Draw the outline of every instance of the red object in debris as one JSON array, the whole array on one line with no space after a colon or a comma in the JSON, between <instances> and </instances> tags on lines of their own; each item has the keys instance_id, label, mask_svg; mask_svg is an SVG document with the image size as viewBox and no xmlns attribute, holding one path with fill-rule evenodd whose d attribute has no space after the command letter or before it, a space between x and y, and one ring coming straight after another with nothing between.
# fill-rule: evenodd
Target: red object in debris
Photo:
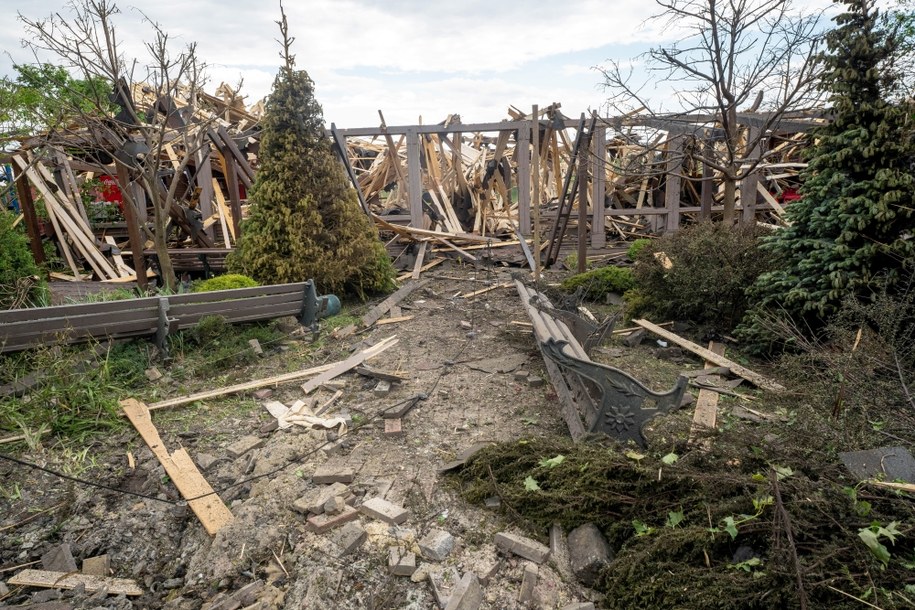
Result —
<instances>
[{"instance_id":1,"label":"red object in debris","mask_svg":"<svg viewBox=\"0 0 915 610\"><path fill-rule=\"evenodd\" d=\"M781 203L789 203L795 201L801 200L803 197L796 188L789 188L784 189L780 198L779 198Z\"/></svg>"},{"instance_id":2,"label":"red object in debris","mask_svg":"<svg viewBox=\"0 0 915 610\"><path fill-rule=\"evenodd\" d=\"M98 200L121 204L123 203L123 196L115 178L109 175L100 175L99 178L100 185L97 190Z\"/></svg>"}]
</instances>

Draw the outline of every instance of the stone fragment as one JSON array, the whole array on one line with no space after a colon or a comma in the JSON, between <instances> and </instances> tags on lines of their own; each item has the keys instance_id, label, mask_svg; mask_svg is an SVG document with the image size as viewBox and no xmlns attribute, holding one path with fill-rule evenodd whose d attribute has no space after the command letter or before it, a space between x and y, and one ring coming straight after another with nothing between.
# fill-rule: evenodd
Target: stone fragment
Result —
<instances>
[{"instance_id":1,"label":"stone fragment","mask_svg":"<svg viewBox=\"0 0 915 610\"><path fill-rule=\"evenodd\" d=\"M452 567L445 570L430 570L428 574L428 579L432 590L433 596L439 608L443 609L448 605L452 592L456 587L460 580L460 576L456 569ZM429 565L424 563L424 567Z\"/></svg>"},{"instance_id":2,"label":"stone fragment","mask_svg":"<svg viewBox=\"0 0 915 610\"><path fill-rule=\"evenodd\" d=\"M210 469L217 460L216 456L206 453L198 453L194 458L196 463L201 470L206 471Z\"/></svg>"},{"instance_id":3,"label":"stone fragment","mask_svg":"<svg viewBox=\"0 0 915 610\"><path fill-rule=\"evenodd\" d=\"M531 373L524 369L515 371L514 376L514 380L520 382L525 382Z\"/></svg>"},{"instance_id":4,"label":"stone fragment","mask_svg":"<svg viewBox=\"0 0 915 610\"><path fill-rule=\"evenodd\" d=\"M531 375L526 379L527 384L531 387L540 387L544 385L546 381L542 377L535 375Z\"/></svg>"},{"instance_id":5,"label":"stone fragment","mask_svg":"<svg viewBox=\"0 0 915 610\"><path fill-rule=\"evenodd\" d=\"M0 598L5 598L8 594L9 596L9 589L7 585L6 585L4 581L0 581Z\"/></svg>"},{"instance_id":6,"label":"stone fragment","mask_svg":"<svg viewBox=\"0 0 915 610\"><path fill-rule=\"evenodd\" d=\"M525 565L518 599L520 603L526 605L532 603L534 598L534 589L536 585L539 570L536 565L529 563Z\"/></svg>"},{"instance_id":7,"label":"stone fragment","mask_svg":"<svg viewBox=\"0 0 915 610\"><path fill-rule=\"evenodd\" d=\"M491 509L498 509L501 505L501 499L497 496L492 496L484 499L484 506Z\"/></svg>"},{"instance_id":8,"label":"stone fragment","mask_svg":"<svg viewBox=\"0 0 915 610\"><path fill-rule=\"evenodd\" d=\"M43 570L63 572L76 572L78 569L69 544L65 543L52 548L41 556Z\"/></svg>"},{"instance_id":9,"label":"stone fragment","mask_svg":"<svg viewBox=\"0 0 915 610\"><path fill-rule=\"evenodd\" d=\"M630 333L630 334L623 338L623 342L626 346L631 348L639 345L644 339L646 335L646 331L643 329L639 329Z\"/></svg>"},{"instance_id":10,"label":"stone fragment","mask_svg":"<svg viewBox=\"0 0 915 610\"><path fill-rule=\"evenodd\" d=\"M409 510L391 503L379 497L375 497L363 502L360 507L360 511L367 516L376 519L386 522L392 525L398 525L406 521L409 516Z\"/></svg>"},{"instance_id":11,"label":"stone fragment","mask_svg":"<svg viewBox=\"0 0 915 610\"><path fill-rule=\"evenodd\" d=\"M263 356L264 352L259 342L256 338L252 338L247 342L255 354L259 356Z\"/></svg>"},{"instance_id":12,"label":"stone fragment","mask_svg":"<svg viewBox=\"0 0 915 610\"><path fill-rule=\"evenodd\" d=\"M306 529L314 532L320 534L327 532L348 522L358 519L359 512L351 507L346 506L342 512L336 515L331 515L323 514L313 516L307 519Z\"/></svg>"},{"instance_id":13,"label":"stone fragment","mask_svg":"<svg viewBox=\"0 0 915 610\"><path fill-rule=\"evenodd\" d=\"M573 578L569 556L569 551L565 534L562 527L558 523L554 523L551 527L549 532L550 544L550 561L566 581Z\"/></svg>"},{"instance_id":14,"label":"stone fragment","mask_svg":"<svg viewBox=\"0 0 915 610\"><path fill-rule=\"evenodd\" d=\"M323 507L326 514L331 515L335 515L341 513L346 505L345 500L342 496L334 496L326 501Z\"/></svg>"},{"instance_id":15,"label":"stone fragment","mask_svg":"<svg viewBox=\"0 0 915 610\"><path fill-rule=\"evenodd\" d=\"M82 561L82 573L88 575L103 577L109 576L110 570L110 559L108 554L87 558Z\"/></svg>"},{"instance_id":16,"label":"stone fragment","mask_svg":"<svg viewBox=\"0 0 915 610\"><path fill-rule=\"evenodd\" d=\"M595 610L595 605L591 602L577 602L566 605L561 610Z\"/></svg>"},{"instance_id":17,"label":"stone fragment","mask_svg":"<svg viewBox=\"0 0 915 610\"><path fill-rule=\"evenodd\" d=\"M331 499L337 496L341 496L345 498L350 494L348 487L341 483L335 483L328 486L324 486L309 490L305 495L298 499L293 504L293 509L304 514L320 514L324 512L326 503Z\"/></svg>"},{"instance_id":18,"label":"stone fragment","mask_svg":"<svg viewBox=\"0 0 915 610\"><path fill-rule=\"evenodd\" d=\"M464 330L472 330L473 326L471 322L469 321L465 321L461 320L459 324L460 328Z\"/></svg>"},{"instance_id":19,"label":"stone fragment","mask_svg":"<svg viewBox=\"0 0 915 610\"><path fill-rule=\"evenodd\" d=\"M234 458L237 458L249 451L262 447L265 443L265 440L256 436L246 436L228 446L227 450L230 456Z\"/></svg>"},{"instance_id":20,"label":"stone fragment","mask_svg":"<svg viewBox=\"0 0 915 610\"><path fill-rule=\"evenodd\" d=\"M505 532L495 534L494 544L503 551L512 553L539 564L545 562L549 556L550 551L548 547L534 540L518 535Z\"/></svg>"},{"instance_id":21,"label":"stone fragment","mask_svg":"<svg viewBox=\"0 0 915 610\"><path fill-rule=\"evenodd\" d=\"M321 388L333 393L342 390L346 390L346 381L338 379L336 380L330 380L325 382L321 384Z\"/></svg>"},{"instance_id":22,"label":"stone fragment","mask_svg":"<svg viewBox=\"0 0 915 610\"><path fill-rule=\"evenodd\" d=\"M355 472L353 468L336 466L332 464L326 463L317 468L312 477L312 481L316 484L350 483L354 480Z\"/></svg>"},{"instance_id":23,"label":"stone fragment","mask_svg":"<svg viewBox=\"0 0 915 610\"><path fill-rule=\"evenodd\" d=\"M272 388L263 388L257 390L253 392L253 397L258 400L264 400L272 396L273 392Z\"/></svg>"},{"instance_id":24,"label":"stone fragment","mask_svg":"<svg viewBox=\"0 0 915 610\"><path fill-rule=\"evenodd\" d=\"M434 561L442 561L454 550L455 539L449 532L438 529L431 529L423 538L418 541L418 545L423 558Z\"/></svg>"},{"instance_id":25,"label":"stone fragment","mask_svg":"<svg viewBox=\"0 0 915 610\"><path fill-rule=\"evenodd\" d=\"M389 394L391 389L391 382L384 380L380 380L376 385L373 391L376 396L385 396Z\"/></svg>"},{"instance_id":26,"label":"stone fragment","mask_svg":"<svg viewBox=\"0 0 915 610\"><path fill-rule=\"evenodd\" d=\"M147 378L151 383L157 381L163 377L162 373L155 367L152 367L144 371Z\"/></svg>"},{"instance_id":27,"label":"stone fragment","mask_svg":"<svg viewBox=\"0 0 915 610\"><path fill-rule=\"evenodd\" d=\"M397 547L390 547L388 562L389 570L392 574L400 576L411 576L416 570L416 555L411 552L406 552Z\"/></svg>"},{"instance_id":28,"label":"stone fragment","mask_svg":"<svg viewBox=\"0 0 915 610\"><path fill-rule=\"evenodd\" d=\"M476 575L472 572L466 572L453 591L444 610L478 610L482 602L483 595L481 587Z\"/></svg>"},{"instance_id":29,"label":"stone fragment","mask_svg":"<svg viewBox=\"0 0 915 610\"><path fill-rule=\"evenodd\" d=\"M348 522L343 526L333 535L332 540L340 549L339 557L343 557L356 551L367 540L367 533L358 523L352 522Z\"/></svg>"},{"instance_id":30,"label":"stone fragment","mask_svg":"<svg viewBox=\"0 0 915 610\"><path fill-rule=\"evenodd\" d=\"M592 523L586 523L571 531L568 536L568 545L572 570L576 577L584 584L588 586L593 585L602 567L612 559L612 551L606 539L597 526Z\"/></svg>"}]
</instances>

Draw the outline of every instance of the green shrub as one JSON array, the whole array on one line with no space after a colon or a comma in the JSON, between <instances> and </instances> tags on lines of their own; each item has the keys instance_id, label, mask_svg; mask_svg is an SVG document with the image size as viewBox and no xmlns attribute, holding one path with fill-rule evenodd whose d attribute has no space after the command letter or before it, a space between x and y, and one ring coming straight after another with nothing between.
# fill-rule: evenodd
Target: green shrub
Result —
<instances>
[{"instance_id":1,"label":"green shrub","mask_svg":"<svg viewBox=\"0 0 915 610\"><path fill-rule=\"evenodd\" d=\"M644 247L637 257L634 274L640 293L645 298L644 311L663 318L689 321L720 331L730 331L739 321L748 307L746 291L760 275L771 268L771 256L759 249L759 239L764 231L756 226L730 226L720 223L700 223L659 239Z\"/></svg>"},{"instance_id":2,"label":"green shrub","mask_svg":"<svg viewBox=\"0 0 915 610\"><path fill-rule=\"evenodd\" d=\"M209 292L213 291L255 287L260 285L257 281L247 276L239 274L227 274L208 279L200 283L194 288L194 292Z\"/></svg>"},{"instance_id":3,"label":"green shrub","mask_svg":"<svg viewBox=\"0 0 915 610\"><path fill-rule=\"evenodd\" d=\"M0 210L0 308L6 309L14 305L28 304L35 296L38 282L27 279L40 273L35 263L31 253L28 240L21 226L13 227L16 216L10 212Z\"/></svg>"},{"instance_id":4,"label":"green shrub","mask_svg":"<svg viewBox=\"0 0 915 610\"><path fill-rule=\"evenodd\" d=\"M636 240L631 244L627 250L627 256L631 261L635 261L637 258L639 253L653 241L650 239L645 238L641 238Z\"/></svg>"},{"instance_id":5,"label":"green shrub","mask_svg":"<svg viewBox=\"0 0 915 610\"><path fill-rule=\"evenodd\" d=\"M632 270L627 268L612 266L603 267L572 276L563 281L560 287L564 292L571 293L575 292L580 288L584 288L583 297L592 300L600 299L610 293L622 294L631 289L635 286Z\"/></svg>"}]
</instances>

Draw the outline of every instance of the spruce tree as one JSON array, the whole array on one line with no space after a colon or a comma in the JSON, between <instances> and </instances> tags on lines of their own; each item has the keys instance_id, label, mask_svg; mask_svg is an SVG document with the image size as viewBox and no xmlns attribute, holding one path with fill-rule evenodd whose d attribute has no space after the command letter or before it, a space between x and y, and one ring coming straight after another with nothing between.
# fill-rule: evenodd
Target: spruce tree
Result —
<instances>
[{"instance_id":1,"label":"spruce tree","mask_svg":"<svg viewBox=\"0 0 915 610\"><path fill-rule=\"evenodd\" d=\"M761 276L750 291L754 304L739 332L744 340L761 352L779 340L764 321L770 313L782 319L789 315L798 329L815 335L848 297L869 299L884 286L891 290L911 271L915 242L912 238L915 203L915 174L913 170L912 105L898 98L899 75L894 68L899 58L899 31L874 8L872 0L836 0L846 5L844 12L835 18L836 27L826 34L827 51L820 56L824 69L821 86L827 97L833 121L815 131L808 155L809 164L804 173L803 198L791 204L785 212L791 224L765 240L763 246L776 254L779 269Z\"/></svg>"},{"instance_id":2,"label":"spruce tree","mask_svg":"<svg viewBox=\"0 0 915 610\"><path fill-rule=\"evenodd\" d=\"M262 283L290 283L313 278L319 291L363 297L368 293L388 291L393 288L393 267L372 223L360 209L355 191L348 185L343 171L323 133L323 112L314 95L314 84L305 70L297 70L290 49L293 39L289 37L286 17L284 13L279 24L283 40L282 65L266 103L260 149L260 163L251 195L249 215L242 224L242 236L228 261L230 271L250 276Z\"/></svg>"}]
</instances>

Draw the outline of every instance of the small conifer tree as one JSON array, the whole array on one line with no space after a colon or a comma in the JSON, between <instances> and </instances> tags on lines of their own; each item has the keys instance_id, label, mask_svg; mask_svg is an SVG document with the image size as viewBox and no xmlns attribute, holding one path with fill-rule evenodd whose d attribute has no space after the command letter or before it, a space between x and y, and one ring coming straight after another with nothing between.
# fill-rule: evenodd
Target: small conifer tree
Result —
<instances>
[{"instance_id":1,"label":"small conifer tree","mask_svg":"<svg viewBox=\"0 0 915 610\"><path fill-rule=\"evenodd\" d=\"M772 313L783 320L788 314L799 331L815 335L848 297L869 298L885 286L892 290L909 272L915 249L915 182L912 105L898 99L899 74L895 67L899 57L898 27L878 13L872 0L837 0L846 5L845 12L835 18L836 27L826 34L827 50L821 58L825 68L820 85L828 95L834 120L815 132L802 192L803 198L787 207L787 218L792 224L765 240L763 247L775 253L778 270L761 275L749 293L755 302L738 334L758 351L765 351L778 341L766 320Z\"/></svg>"},{"instance_id":2,"label":"small conifer tree","mask_svg":"<svg viewBox=\"0 0 915 610\"><path fill-rule=\"evenodd\" d=\"M294 39L289 37L286 16L282 13L280 25L283 47L281 55L284 61L274 82L273 89L266 103L260 152L260 164L251 196L249 215L242 224L242 236L227 263L231 272L247 275L264 284L297 282L312 278L321 292L355 295L365 299L365 294L388 291L393 288L393 267L373 224L359 207L356 192L351 189L323 131L322 108L315 99L313 82L305 70L297 70L290 47Z\"/></svg>"}]
</instances>

